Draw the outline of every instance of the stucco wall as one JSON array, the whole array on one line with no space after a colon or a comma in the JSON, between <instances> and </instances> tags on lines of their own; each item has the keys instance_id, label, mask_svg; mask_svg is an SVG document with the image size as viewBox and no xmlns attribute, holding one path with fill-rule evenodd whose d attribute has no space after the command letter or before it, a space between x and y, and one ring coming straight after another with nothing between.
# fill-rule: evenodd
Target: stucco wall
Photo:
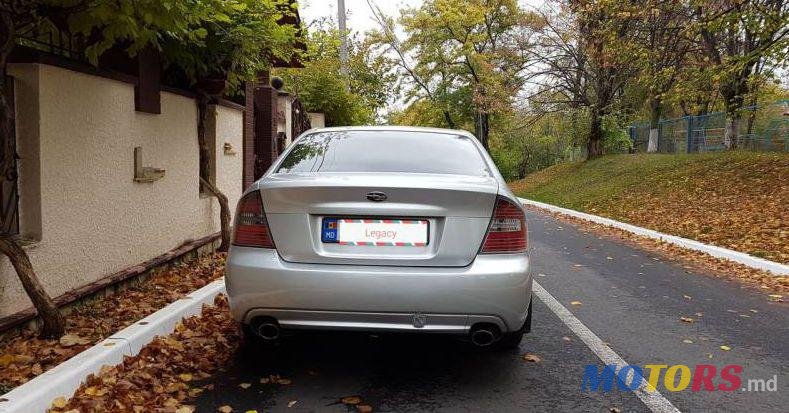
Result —
<instances>
[{"instance_id":1,"label":"stucco wall","mask_svg":"<svg viewBox=\"0 0 789 413\"><path fill-rule=\"evenodd\" d=\"M162 92L161 115L135 112L133 85L51 66L35 64L12 64L9 73L16 78L17 142L20 158L20 214L22 235L35 241L26 248L36 272L50 295L55 296L109 274L157 256L183 243L219 231L219 208L215 199L199 194L196 125L197 110L193 98ZM216 107L216 183L228 197L233 209L241 192L242 112L236 109ZM7 260L0 259L0 317L28 307L30 303ZM142 146L143 165L166 169L165 177L152 183L134 183L133 149ZM238 155L224 155L224 142L230 143Z\"/></svg>"}]
</instances>

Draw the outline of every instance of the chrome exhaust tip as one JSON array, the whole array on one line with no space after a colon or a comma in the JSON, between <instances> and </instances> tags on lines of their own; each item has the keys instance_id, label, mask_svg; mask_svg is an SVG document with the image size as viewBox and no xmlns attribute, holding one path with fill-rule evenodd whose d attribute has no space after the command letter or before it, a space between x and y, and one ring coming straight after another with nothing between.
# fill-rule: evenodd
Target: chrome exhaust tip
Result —
<instances>
[{"instance_id":1,"label":"chrome exhaust tip","mask_svg":"<svg viewBox=\"0 0 789 413\"><path fill-rule=\"evenodd\" d=\"M280 338L281 331L279 326L275 319L271 318L261 318L259 319L255 319L251 324L252 330L256 335L264 340L269 341L274 341Z\"/></svg>"},{"instance_id":2,"label":"chrome exhaust tip","mask_svg":"<svg viewBox=\"0 0 789 413\"><path fill-rule=\"evenodd\" d=\"M471 341L475 346L480 347L484 347L488 346L492 344L496 341L497 337L497 333L491 329L484 327L472 330L470 337Z\"/></svg>"}]
</instances>

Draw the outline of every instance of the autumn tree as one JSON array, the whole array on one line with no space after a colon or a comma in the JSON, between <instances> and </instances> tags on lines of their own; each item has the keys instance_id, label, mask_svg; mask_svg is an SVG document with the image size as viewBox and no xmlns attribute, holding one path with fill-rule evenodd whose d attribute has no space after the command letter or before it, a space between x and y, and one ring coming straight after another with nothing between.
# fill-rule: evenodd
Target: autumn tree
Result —
<instances>
[{"instance_id":1,"label":"autumn tree","mask_svg":"<svg viewBox=\"0 0 789 413\"><path fill-rule=\"evenodd\" d=\"M277 69L274 73L284 79L284 89L296 95L308 111L325 113L327 126L336 126L370 124L376 122L380 112L391 99L396 89L395 80L390 61L378 49L374 43L362 38L358 34L347 36L349 61L347 78L340 70L340 34L332 20L321 20L313 22L306 40L307 50L303 60L304 68L292 69Z\"/></svg>"},{"instance_id":2,"label":"autumn tree","mask_svg":"<svg viewBox=\"0 0 789 413\"><path fill-rule=\"evenodd\" d=\"M559 108L583 109L588 117L589 127L585 141L588 159L603 155L604 120L613 113L624 89L638 71L638 67L633 60L634 48L628 41L633 35L635 19L632 13L632 5L622 1L587 1L549 2L541 12L541 26L536 43L540 46L528 52L540 68L531 74L531 81L537 85L537 91L532 99L534 104L542 110L555 112Z\"/></svg>"},{"instance_id":3,"label":"autumn tree","mask_svg":"<svg viewBox=\"0 0 789 413\"><path fill-rule=\"evenodd\" d=\"M706 61L715 69L711 74L723 99L726 115L726 125L723 144L728 148L736 148L742 115L742 111L749 93L754 93L756 75L767 66L773 66L785 61L789 48L789 3L782 0L725 0L716 2L700 1L691 2L695 22L698 32L698 40Z\"/></svg>"},{"instance_id":4,"label":"autumn tree","mask_svg":"<svg viewBox=\"0 0 789 413\"><path fill-rule=\"evenodd\" d=\"M470 109L475 135L487 150L490 131L491 115L510 111L513 98L523 84L523 74L529 63L522 50L530 46L528 42L533 16L522 9L516 0L428 0L417 8L409 8L402 11L398 22L406 37L401 41L396 36L394 27L377 11L382 28L379 38L393 50L402 74L411 82L409 97L413 100L428 99L442 107L448 126L453 127L457 122L451 116L450 104L464 104Z\"/></svg>"},{"instance_id":5,"label":"autumn tree","mask_svg":"<svg viewBox=\"0 0 789 413\"><path fill-rule=\"evenodd\" d=\"M634 18L633 34L630 40L634 54L632 58L640 67L640 74L637 79L639 84L645 88L650 126L647 152L658 152L658 125L663 115L668 94L676 84L689 61L689 53L694 45L690 17L690 11L685 2L678 0L647 0L636 5L626 13L632 13Z\"/></svg>"}]
</instances>

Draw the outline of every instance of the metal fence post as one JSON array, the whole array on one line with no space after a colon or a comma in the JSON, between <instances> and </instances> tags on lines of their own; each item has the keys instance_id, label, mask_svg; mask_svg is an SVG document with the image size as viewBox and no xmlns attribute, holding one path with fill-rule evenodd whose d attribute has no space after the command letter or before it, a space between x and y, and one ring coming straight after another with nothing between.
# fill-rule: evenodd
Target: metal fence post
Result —
<instances>
[{"instance_id":1,"label":"metal fence post","mask_svg":"<svg viewBox=\"0 0 789 413\"><path fill-rule=\"evenodd\" d=\"M686 153L691 153L693 150L692 146L693 138L692 140L693 126L692 128L693 120L693 116L686 116Z\"/></svg>"}]
</instances>

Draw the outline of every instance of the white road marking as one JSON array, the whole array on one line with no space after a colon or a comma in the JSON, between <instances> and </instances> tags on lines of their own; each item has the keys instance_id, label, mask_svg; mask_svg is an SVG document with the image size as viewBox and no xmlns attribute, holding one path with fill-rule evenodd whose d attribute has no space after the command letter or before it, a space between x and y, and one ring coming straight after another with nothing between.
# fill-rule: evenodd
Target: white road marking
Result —
<instances>
[{"instance_id":1,"label":"white road marking","mask_svg":"<svg viewBox=\"0 0 789 413\"><path fill-rule=\"evenodd\" d=\"M604 342L540 285L535 281L533 285L533 291L538 298L549 307L552 312L558 316L565 325L574 333L607 365L616 365L618 370L629 364L609 347ZM647 391L647 382L645 378L634 392L638 397L653 413L680 413L678 409L657 390Z\"/></svg>"}]
</instances>

